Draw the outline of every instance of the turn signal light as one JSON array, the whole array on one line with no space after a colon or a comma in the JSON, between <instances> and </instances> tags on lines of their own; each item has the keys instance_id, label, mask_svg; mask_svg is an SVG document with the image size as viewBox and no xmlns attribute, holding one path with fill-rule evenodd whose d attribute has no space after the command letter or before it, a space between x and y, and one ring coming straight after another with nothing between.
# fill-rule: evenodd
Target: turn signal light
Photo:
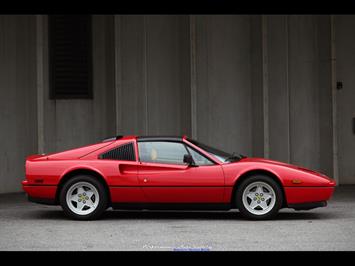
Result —
<instances>
[{"instance_id":1,"label":"turn signal light","mask_svg":"<svg viewBox=\"0 0 355 266\"><path fill-rule=\"evenodd\" d=\"M293 179L292 182L294 184L298 184L302 183L302 181L298 179Z\"/></svg>"}]
</instances>

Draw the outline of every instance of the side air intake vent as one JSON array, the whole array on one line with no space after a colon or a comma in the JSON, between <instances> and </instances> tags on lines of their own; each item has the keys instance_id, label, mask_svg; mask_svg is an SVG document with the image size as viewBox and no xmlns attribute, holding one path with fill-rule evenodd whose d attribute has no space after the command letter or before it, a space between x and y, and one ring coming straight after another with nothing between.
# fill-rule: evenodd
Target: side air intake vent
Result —
<instances>
[{"instance_id":1,"label":"side air intake vent","mask_svg":"<svg viewBox=\"0 0 355 266\"><path fill-rule=\"evenodd\" d=\"M100 159L119 160L131 161L135 161L135 156L134 152L133 143L130 143L123 145L116 148L100 155L99 157Z\"/></svg>"}]
</instances>

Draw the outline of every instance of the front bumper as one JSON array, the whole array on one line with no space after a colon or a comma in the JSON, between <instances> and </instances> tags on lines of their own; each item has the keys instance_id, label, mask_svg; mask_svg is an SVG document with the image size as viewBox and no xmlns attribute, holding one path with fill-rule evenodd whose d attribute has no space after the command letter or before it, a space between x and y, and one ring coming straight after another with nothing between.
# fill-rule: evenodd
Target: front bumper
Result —
<instances>
[{"instance_id":1,"label":"front bumper","mask_svg":"<svg viewBox=\"0 0 355 266\"><path fill-rule=\"evenodd\" d=\"M287 205L289 206L293 204L302 204L315 203L327 201L330 199L333 194L334 190L334 187L284 187Z\"/></svg>"}]
</instances>

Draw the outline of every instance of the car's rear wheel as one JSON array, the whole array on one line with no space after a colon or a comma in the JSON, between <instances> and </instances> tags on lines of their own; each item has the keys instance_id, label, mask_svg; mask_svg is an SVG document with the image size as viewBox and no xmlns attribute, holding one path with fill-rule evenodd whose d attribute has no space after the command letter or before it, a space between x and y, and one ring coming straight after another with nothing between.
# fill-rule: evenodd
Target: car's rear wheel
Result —
<instances>
[{"instance_id":1,"label":"car's rear wheel","mask_svg":"<svg viewBox=\"0 0 355 266\"><path fill-rule=\"evenodd\" d=\"M60 193L60 203L66 215L73 219L82 220L91 220L99 218L105 210L107 206L107 195L104 187L102 183L95 178L91 176L83 175L79 175L81 176L76 176L68 180L63 186Z\"/></svg>"},{"instance_id":2,"label":"car's rear wheel","mask_svg":"<svg viewBox=\"0 0 355 266\"><path fill-rule=\"evenodd\" d=\"M281 189L278 183L271 178L267 176L261 175L255 175L257 176L252 176L244 180L238 187L236 193L236 204L239 210L243 217L250 219L260 220L265 219L270 219L274 217L278 212L282 205L283 198L283 194Z\"/></svg>"}]
</instances>

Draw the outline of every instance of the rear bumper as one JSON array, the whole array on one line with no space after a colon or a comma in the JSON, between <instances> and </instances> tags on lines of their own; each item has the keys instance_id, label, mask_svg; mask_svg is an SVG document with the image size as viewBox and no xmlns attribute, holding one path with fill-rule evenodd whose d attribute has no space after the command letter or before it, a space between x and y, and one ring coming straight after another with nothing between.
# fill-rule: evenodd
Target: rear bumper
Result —
<instances>
[{"instance_id":1,"label":"rear bumper","mask_svg":"<svg viewBox=\"0 0 355 266\"><path fill-rule=\"evenodd\" d=\"M56 196L57 186L55 185L38 185L28 184L27 180L26 180L22 182L22 184L23 190L27 193L29 201L42 204L54 205L58 204L56 202Z\"/></svg>"}]
</instances>

